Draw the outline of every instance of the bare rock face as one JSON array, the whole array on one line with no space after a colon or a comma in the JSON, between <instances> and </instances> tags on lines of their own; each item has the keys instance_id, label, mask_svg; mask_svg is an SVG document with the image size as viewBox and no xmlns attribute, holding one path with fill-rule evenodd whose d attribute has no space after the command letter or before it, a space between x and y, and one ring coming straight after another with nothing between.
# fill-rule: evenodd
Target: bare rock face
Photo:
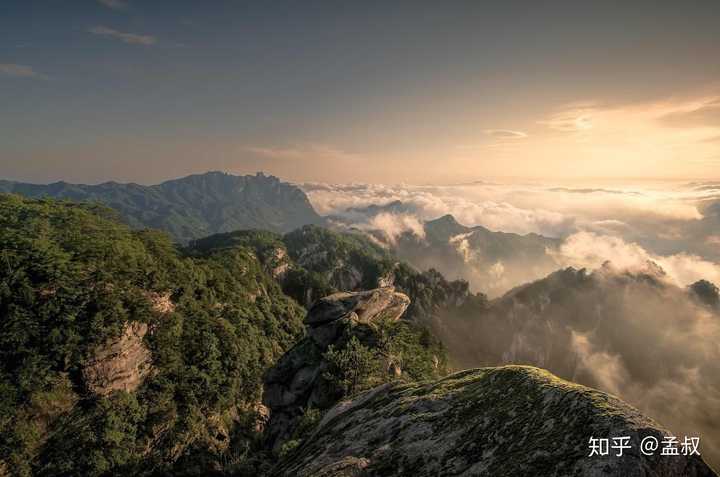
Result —
<instances>
[{"instance_id":1,"label":"bare rock face","mask_svg":"<svg viewBox=\"0 0 720 477\"><path fill-rule=\"evenodd\" d=\"M171 299L171 292L167 291L162 293L154 292L148 292L145 294L147 298L151 305L152 310L157 314L161 316L166 315L175 311L175 305Z\"/></svg>"},{"instance_id":2,"label":"bare rock face","mask_svg":"<svg viewBox=\"0 0 720 477\"><path fill-rule=\"evenodd\" d=\"M291 266L291 262L286 250L279 247L273 250L271 259L269 260L270 264L270 274L275 278L282 281L285 277Z\"/></svg>"},{"instance_id":3,"label":"bare rock face","mask_svg":"<svg viewBox=\"0 0 720 477\"><path fill-rule=\"evenodd\" d=\"M328 369L323 356L330 345L343 345L347 340L350 332L356 327L366 325L379 320L398 320L410 304L410 300L406 295L396 292L391 286L367 291L335 293L319 300L311 307L305 320L307 336L286 353L266 375L263 402L271 411L270 420L265 432L274 447L291 433L293 422L308 408L327 409L339 399L336 389L328 384L322 374Z\"/></svg>"},{"instance_id":4,"label":"bare rock face","mask_svg":"<svg viewBox=\"0 0 720 477\"><path fill-rule=\"evenodd\" d=\"M393 286L366 291L356 292L339 292L320 299L312 306L305 320L308 330L308 335L320 346L325 348L336 340L340 331L344 328L348 321L356 323L370 323L381 319L395 320L399 319L410 304L410 299L404 294L395 292Z\"/></svg>"},{"instance_id":5,"label":"bare rock face","mask_svg":"<svg viewBox=\"0 0 720 477\"><path fill-rule=\"evenodd\" d=\"M698 455L661 455L659 448L651 457L639 451L641 440L647 436L660 440L670 434L659 425L619 399L599 391L562 380L539 368L523 366L506 366L465 370L432 383L396 385L387 384L373 389L349 401L339 403L328 411L312 435L274 471L276 476L365 476L412 475L417 477L446 475L461 476L542 476L710 477L716 475ZM630 448L618 456L615 448L606 456L589 456L589 438L608 438L628 436Z\"/></svg>"},{"instance_id":6,"label":"bare rock face","mask_svg":"<svg viewBox=\"0 0 720 477\"><path fill-rule=\"evenodd\" d=\"M94 355L82 370L83 379L88 389L97 395L106 396L117 390L124 390L130 392L136 390L151 371L151 354L143 342L144 337L148 331L148 325L140 322L133 322L126 325L124 331L119 337L109 340L95 351Z\"/></svg>"}]
</instances>

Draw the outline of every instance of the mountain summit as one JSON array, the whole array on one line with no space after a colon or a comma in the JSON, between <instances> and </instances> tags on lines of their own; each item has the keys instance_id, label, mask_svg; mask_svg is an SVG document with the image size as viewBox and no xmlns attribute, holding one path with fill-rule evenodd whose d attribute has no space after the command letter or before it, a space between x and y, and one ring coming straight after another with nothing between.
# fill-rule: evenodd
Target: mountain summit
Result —
<instances>
[{"instance_id":1,"label":"mountain summit","mask_svg":"<svg viewBox=\"0 0 720 477\"><path fill-rule=\"evenodd\" d=\"M185 177L149 186L108 182L96 185L69 184L64 182L42 185L5 181L0 181L0 192L14 193L34 198L43 197L60 198L86 202L99 202L116 210L132 228L158 228L169 232L177 242L186 242L215 233L254 228L282 232L287 232L303 225L319 223L322 219L315 211L304 193L296 186L281 181L276 177L263 174L240 176L215 171Z\"/></svg>"}]
</instances>

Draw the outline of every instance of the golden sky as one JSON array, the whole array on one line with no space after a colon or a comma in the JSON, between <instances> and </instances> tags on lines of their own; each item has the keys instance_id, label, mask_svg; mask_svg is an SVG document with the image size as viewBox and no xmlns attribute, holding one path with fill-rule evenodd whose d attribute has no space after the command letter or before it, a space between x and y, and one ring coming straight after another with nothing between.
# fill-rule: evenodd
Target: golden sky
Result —
<instances>
[{"instance_id":1,"label":"golden sky","mask_svg":"<svg viewBox=\"0 0 720 477\"><path fill-rule=\"evenodd\" d=\"M0 178L36 182L67 181L93 183L109 180L150 183L216 169L239 174L266 171L289 181L363 182L435 184L504 178L567 180L720 178L720 37L718 1L586 2L559 0L551 2L390 2L341 4L326 1L300 10L294 2L176 1L170 10L161 2L121 1L122 8L112 8L100 1L54 3L9 0L0 19L0 145Z\"/></svg>"}]
</instances>

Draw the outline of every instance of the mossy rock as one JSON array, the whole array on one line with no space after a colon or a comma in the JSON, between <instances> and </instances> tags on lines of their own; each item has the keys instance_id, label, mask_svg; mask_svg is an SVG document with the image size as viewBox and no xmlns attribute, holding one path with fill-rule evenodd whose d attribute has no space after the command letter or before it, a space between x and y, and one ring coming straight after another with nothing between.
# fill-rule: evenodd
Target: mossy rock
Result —
<instances>
[{"instance_id":1,"label":"mossy rock","mask_svg":"<svg viewBox=\"0 0 720 477\"><path fill-rule=\"evenodd\" d=\"M482 476L715 476L714 472L697 456L650 456L640 454L639 445L644 436L653 436L660 439L669 433L657 423L614 396L560 379L546 371L527 365L465 370L437 381L415 384L381 386L331 408L311 436L276 468L275 475L299 476L392 475L435 476L455 475ZM618 457L614 449L605 457L589 457L589 438L610 438L630 435L631 448Z\"/></svg>"}]
</instances>

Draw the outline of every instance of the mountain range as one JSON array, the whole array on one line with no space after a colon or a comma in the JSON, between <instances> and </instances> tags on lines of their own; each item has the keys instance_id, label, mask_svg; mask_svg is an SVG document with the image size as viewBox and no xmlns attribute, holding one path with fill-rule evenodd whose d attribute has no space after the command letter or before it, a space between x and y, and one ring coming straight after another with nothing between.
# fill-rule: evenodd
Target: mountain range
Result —
<instances>
[{"instance_id":1,"label":"mountain range","mask_svg":"<svg viewBox=\"0 0 720 477\"><path fill-rule=\"evenodd\" d=\"M433 268L450 278L467 280L478 291L497 296L518 285L534 279L541 278L560 267L553 254L561 244L561 240L532 233L524 235L490 230L481 226L468 226L460 224L453 216L448 214L432 220L422 221L420 230L406 230L401 233L389 235L387 231L372 225L384 222L373 220L383 214L401 217L405 215L414 216L415 211L412 206L396 200L382 205L374 204L364 207L349 208L342 214L328 217L328 222L341 229L356 229L360 223L361 229L382 243L398 257L423 270Z\"/></svg>"},{"instance_id":2,"label":"mountain range","mask_svg":"<svg viewBox=\"0 0 720 477\"><path fill-rule=\"evenodd\" d=\"M301 189L266 175L244 176L210 173L149 186L109 183L92 186L57 183L44 186L0 181L0 203L0 235L6 267L0 267L0 392L0 425L13 431L0 435L0 475L318 475L382 475L412 471L418 475L436 475L450 465L468 471L490 465L495 475L527 473L546 463L555 475L590 475L604 465L620 465L627 476L643 469L651 475L716 475L700 460L643 459L589 464L586 459L587 425L603 433L619 428L635 434L668 435L655 419L686 435L700 435L708 462L720 462L718 391L719 387L720 295L715 284L702 280L687 288L677 287L653 261L640 270L618 269L608 262L598 270L558 269L549 253L559 241L535 234L517 235L464 226L448 215L422 223L422 231L405 232L390 240L385 231L354 227L364 217L409 211L402 202L353 209L354 218L344 223L318 216ZM503 443L530 427L542 429L525 443L539 449L569 405L574 410L571 433L551 461L534 454L514 459L522 449L504 449ZM468 279L486 285L505 277L494 298L472 291ZM492 366L447 376L452 368ZM503 401L518 388L530 398ZM601 390L595 391L559 380L551 374ZM495 449L489 461L477 446ZM412 415L401 412L412 397ZM639 408L642 413L606 393L613 394ZM503 433L481 444L498 427Z\"/></svg>"},{"instance_id":3,"label":"mountain range","mask_svg":"<svg viewBox=\"0 0 720 477\"><path fill-rule=\"evenodd\" d=\"M210 172L194 175L149 186L108 182L96 185L73 184L60 182L44 185L7 181L0 181L0 192L13 193L35 198L46 197L66 199L78 202L97 202L112 207L132 228L153 228L167 231L177 242L184 243L216 233L244 229L260 229L281 232L287 232L303 225L320 223L322 219L314 210L304 193L297 187L261 173L255 175L237 176L220 172Z\"/></svg>"},{"instance_id":4,"label":"mountain range","mask_svg":"<svg viewBox=\"0 0 720 477\"><path fill-rule=\"evenodd\" d=\"M568 268L556 271L541 279L516 287L502 296L479 305L469 303L440 317L431 328L448 348L451 360L460 368L517 364L539 366L563 378L617 395L667 425L675 432L702 436L705 455L714 462L720 459L720 435L717 417L720 413L716 391L720 386L720 350L717 345L720 335L720 300L717 286L704 280L684 288L673 283L659 266L650 261L644 269L628 270L617 268L607 261L601 268L594 270Z\"/></svg>"}]
</instances>

